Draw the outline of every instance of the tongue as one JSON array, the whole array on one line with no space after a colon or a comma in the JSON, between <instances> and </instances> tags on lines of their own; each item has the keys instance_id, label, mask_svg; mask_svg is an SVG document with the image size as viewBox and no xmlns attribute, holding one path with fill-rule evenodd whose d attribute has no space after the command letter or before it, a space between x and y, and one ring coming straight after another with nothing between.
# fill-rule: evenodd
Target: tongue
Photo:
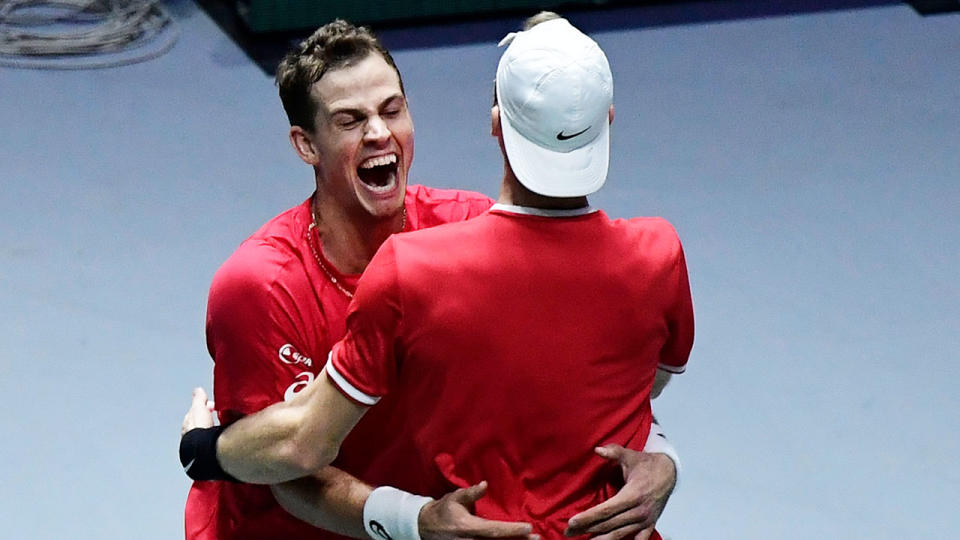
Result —
<instances>
[{"instance_id":1,"label":"tongue","mask_svg":"<svg viewBox=\"0 0 960 540\"><path fill-rule=\"evenodd\" d=\"M358 175L362 182L373 187L384 187L390 184L395 168L394 164L369 168L362 168L358 169Z\"/></svg>"}]
</instances>

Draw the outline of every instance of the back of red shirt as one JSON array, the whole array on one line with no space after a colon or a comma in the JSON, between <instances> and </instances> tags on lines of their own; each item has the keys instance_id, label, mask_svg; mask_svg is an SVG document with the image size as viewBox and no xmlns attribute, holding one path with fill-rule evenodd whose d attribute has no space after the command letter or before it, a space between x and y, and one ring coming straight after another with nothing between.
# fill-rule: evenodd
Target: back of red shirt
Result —
<instances>
[{"instance_id":1,"label":"back of red shirt","mask_svg":"<svg viewBox=\"0 0 960 540\"><path fill-rule=\"evenodd\" d=\"M488 479L489 495L477 503L478 515L496 519L531 521L545 538L561 538L568 518L610 497L620 484L620 470L594 454L593 447L611 442L638 448L647 437L651 419L649 396L657 366L675 372L683 371L693 340L692 307L682 249L674 229L662 219L611 220L601 212L573 217L543 217L492 210L472 221L389 239L368 267L348 316L346 338L333 349L332 364L352 388L368 397L386 396L406 403L408 429L412 431L423 477L431 480L431 496Z\"/></svg>"}]
</instances>

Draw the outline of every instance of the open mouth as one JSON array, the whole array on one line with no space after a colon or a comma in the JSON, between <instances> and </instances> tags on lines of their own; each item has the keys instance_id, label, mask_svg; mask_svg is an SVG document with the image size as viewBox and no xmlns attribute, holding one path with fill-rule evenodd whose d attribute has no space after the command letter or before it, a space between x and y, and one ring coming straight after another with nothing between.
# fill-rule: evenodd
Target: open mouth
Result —
<instances>
[{"instance_id":1,"label":"open mouth","mask_svg":"<svg viewBox=\"0 0 960 540\"><path fill-rule=\"evenodd\" d=\"M396 153L387 155L371 158L361 163L357 170L357 175L362 182L369 187L375 190L385 191L391 189L396 183L398 162Z\"/></svg>"}]
</instances>

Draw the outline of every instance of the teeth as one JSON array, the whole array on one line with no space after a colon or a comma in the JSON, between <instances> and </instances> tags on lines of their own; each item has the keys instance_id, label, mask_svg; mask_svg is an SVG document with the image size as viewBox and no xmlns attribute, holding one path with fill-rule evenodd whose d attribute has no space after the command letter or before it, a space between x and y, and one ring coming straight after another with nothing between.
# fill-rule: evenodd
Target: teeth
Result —
<instances>
[{"instance_id":1,"label":"teeth","mask_svg":"<svg viewBox=\"0 0 960 540\"><path fill-rule=\"evenodd\" d=\"M388 155L375 157L367 160L363 162L360 166L360 168L369 169L374 167L387 165L391 164L396 163L397 159L396 154L390 154Z\"/></svg>"}]
</instances>

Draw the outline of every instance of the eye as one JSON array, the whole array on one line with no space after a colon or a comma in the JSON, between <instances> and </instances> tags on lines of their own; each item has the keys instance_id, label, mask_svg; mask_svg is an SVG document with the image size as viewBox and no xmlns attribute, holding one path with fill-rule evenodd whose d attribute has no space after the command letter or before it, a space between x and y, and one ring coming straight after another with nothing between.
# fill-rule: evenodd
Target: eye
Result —
<instances>
[{"instance_id":1,"label":"eye","mask_svg":"<svg viewBox=\"0 0 960 540\"><path fill-rule=\"evenodd\" d=\"M403 112L404 108L404 104L403 100L399 99L394 99L386 103L381 112L381 116L388 118L395 118L399 116Z\"/></svg>"},{"instance_id":2,"label":"eye","mask_svg":"<svg viewBox=\"0 0 960 540\"><path fill-rule=\"evenodd\" d=\"M360 125L361 121L359 118L353 117L349 117L345 118L339 119L335 122L337 126L343 129L352 129Z\"/></svg>"}]
</instances>

